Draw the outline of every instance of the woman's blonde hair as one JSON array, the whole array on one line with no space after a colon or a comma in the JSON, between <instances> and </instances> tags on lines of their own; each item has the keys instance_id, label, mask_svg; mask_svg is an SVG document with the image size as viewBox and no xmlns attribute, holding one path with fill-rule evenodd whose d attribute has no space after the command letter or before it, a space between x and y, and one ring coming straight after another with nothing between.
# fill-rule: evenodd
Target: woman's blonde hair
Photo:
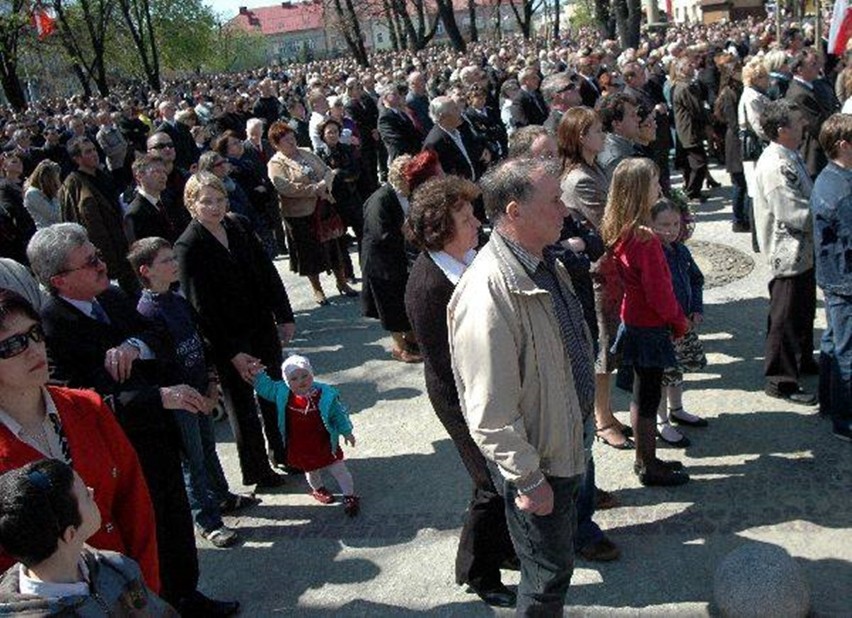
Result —
<instances>
[{"instance_id":1,"label":"woman's blonde hair","mask_svg":"<svg viewBox=\"0 0 852 618\"><path fill-rule=\"evenodd\" d=\"M649 225L651 208L654 202L649 194L652 183L658 182L659 172L657 165L650 159L642 157L626 158L619 163L614 172L600 229L602 237L607 247L613 247L623 235L633 233L639 225Z\"/></svg>"},{"instance_id":2,"label":"woman's blonde hair","mask_svg":"<svg viewBox=\"0 0 852 618\"><path fill-rule=\"evenodd\" d=\"M222 180L210 172L202 171L190 176L187 180L184 191L184 203L187 209L192 213L192 208L196 202L203 187L211 187L217 190L224 196L228 196L227 190Z\"/></svg>"},{"instance_id":3,"label":"woman's blonde hair","mask_svg":"<svg viewBox=\"0 0 852 618\"><path fill-rule=\"evenodd\" d=\"M753 86L755 81L756 80L764 76L768 76L769 72L765 63L761 58L755 57L750 60L742 69L742 81L747 86Z\"/></svg>"}]
</instances>

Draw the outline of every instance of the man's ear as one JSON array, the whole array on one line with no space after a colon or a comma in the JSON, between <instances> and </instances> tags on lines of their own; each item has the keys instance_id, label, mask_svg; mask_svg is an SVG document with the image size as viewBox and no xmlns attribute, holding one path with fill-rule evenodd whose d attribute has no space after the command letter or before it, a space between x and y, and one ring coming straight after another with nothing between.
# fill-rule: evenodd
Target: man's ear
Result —
<instances>
[{"instance_id":1,"label":"man's ear","mask_svg":"<svg viewBox=\"0 0 852 618\"><path fill-rule=\"evenodd\" d=\"M138 270L140 275L145 278L147 278L150 272L150 267L147 265L141 265Z\"/></svg>"},{"instance_id":2,"label":"man's ear","mask_svg":"<svg viewBox=\"0 0 852 618\"><path fill-rule=\"evenodd\" d=\"M520 212L520 206L517 202L513 200L508 203L505 208L505 214L511 219L517 218Z\"/></svg>"},{"instance_id":3,"label":"man's ear","mask_svg":"<svg viewBox=\"0 0 852 618\"><path fill-rule=\"evenodd\" d=\"M76 537L79 530L74 526L69 525L65 529L60 536L60 541L64 542L67 545L72 543Z\"/></svg>"}]
</instances>

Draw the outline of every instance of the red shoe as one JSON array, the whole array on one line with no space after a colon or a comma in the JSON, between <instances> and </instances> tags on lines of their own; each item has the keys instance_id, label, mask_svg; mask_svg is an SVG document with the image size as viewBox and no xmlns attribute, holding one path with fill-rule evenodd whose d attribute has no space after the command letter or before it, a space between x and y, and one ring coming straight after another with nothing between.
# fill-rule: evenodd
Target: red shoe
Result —
<instances>
[{"instance_id":1,"label":"red shoe","mask_svg":"<svg viewBox=\"0 0 852 618\"><path fill-rule=\"evenodd\" d=\"M323 504L331 504L335 502L335 497L325 487L321 487L312 491L310 494L314 499Z\"/></svg>"},{"instance_id":2,"label":"red shoe","mask_svg":"<svg viewBox=\"0 0 852 618\"><path fill-rule=\"evenodd\" d=\"M343 501L345 514L350 517L355 517L359 513L360 507L359 503L360 501L359 497L355 495L349 495L345 496Z\"/></svg>"}]
</instances>

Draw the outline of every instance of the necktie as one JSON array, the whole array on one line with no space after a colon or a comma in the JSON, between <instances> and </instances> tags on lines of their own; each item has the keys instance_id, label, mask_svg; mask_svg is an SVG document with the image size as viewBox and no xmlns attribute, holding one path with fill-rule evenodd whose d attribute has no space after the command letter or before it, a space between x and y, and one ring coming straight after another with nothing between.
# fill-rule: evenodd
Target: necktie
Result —
<instances>
[{"instance_id":1,"label":"necktie","mask_svg":"<svg viewBox=\"0 0 852 618\"><path fill-rule=\"evenodd\" d=\"M109 318L104 310L96 300L92 302L91 317L100 322L104 324L109 324L111 323Z\"/></svg>"},{"instance_id":2,"label":"necktie","mask_svg":"<svg viewBox=\"0 0 852 618\"><path fill-rule=\"evenodd\" d=\"M70 447L62 426L61 421L57 414L47 414L47 418L49 419L53 429L57 436L58 437L63 458L68 465L73 465Z\"/></svg>"}]
</instances>

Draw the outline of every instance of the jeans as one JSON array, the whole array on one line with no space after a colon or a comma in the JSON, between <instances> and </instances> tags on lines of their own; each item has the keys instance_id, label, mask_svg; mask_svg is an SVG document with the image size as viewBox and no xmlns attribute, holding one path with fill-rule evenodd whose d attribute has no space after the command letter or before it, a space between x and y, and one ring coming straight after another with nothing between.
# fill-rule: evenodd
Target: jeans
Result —
<instances>
[{"instance_id":1,"label":"jeans","mask_svg":"<svg viewBox=\"0 0 852 618\"><path fill-rule=\"evenodd\" d=\"M198 526L207 531L218 529L223 525L219 504L229 496L228 484L216 451L216 445L212 418L205 414L194 414L177 409L174 414L181 438L182 451L181 455L185 487L193 519Z\"/></svg>"},{"instance_id":2,"label":"jeans","mask_svg":"<svg viewBox=\"0 0 852 618\"><path fill-rule=\"evenodd\" d=\"M591 413L584 423L584 450L586 458L587 467L580 484L577 502L577 530L574 540L574 547L576 551L598 542L604 538L604 534L600 528L592 519L595 512L595 496L596 490L594 461L592 453L592 448L595 432L595 417Z\"/></svg>"},{"instance_id":3,"label":"jeans","mask_svg":"<svg viewBox=\"0 0 852 618\"><path fill-rule=\"evenodd\" d=\"M521 579L517 591L517 615L535 617L561 617L573 570L574 557L573 540L577 524L576 502L581 480L580 475L571 477L546 477L554 493L554 509L548 516L540 516L519 510L514 502L518 493L516 487L510 483L505 484L506 517L509 531L521 565Z\"/></svg>"},{"instance_id":4,"label":"jeans","mask_svg":"<svg viewBox=\"0 0 852 618\"><path fill-rule=\"evenodd\" d=\"M821 408L830 415L836 425L846 423L852 418L852 297L824 292L827 326L823 333L820 349L820 377L821 395L828 395L828 403L820 402Z\"/></svg>"}]
</instances>

